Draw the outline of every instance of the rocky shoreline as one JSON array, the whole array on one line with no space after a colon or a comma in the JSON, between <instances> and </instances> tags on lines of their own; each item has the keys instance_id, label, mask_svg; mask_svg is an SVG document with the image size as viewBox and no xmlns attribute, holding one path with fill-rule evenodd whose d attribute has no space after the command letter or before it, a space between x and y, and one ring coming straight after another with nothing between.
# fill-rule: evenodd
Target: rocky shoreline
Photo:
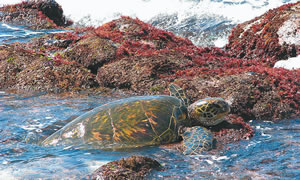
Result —
<instances>
[{"instance_id":1,"label":"rocky shoreline","mask_svg":"<svg viewBox=\"0 0 300 180\"><path fill-rule=\"evenodd\" d=\"M224 50L216 47L198 47L188 40L152 26L139 20L128 17L122 17L98 27L70 28L72 21L65 18L61 7L54 1L44 0L46 1L31 1L0 8L0 21L15 24L24 24L33 29L58 28L69 28L72 32L49 34L26 43L16 43L0 45L0 90L13 89L31 91L44 91L52 93L71 92L75 93L86 92L110 92L117 89L129 94L142 95L168 94L167 88L170 83L176 83L184 89L192 101L207 97L222 97L231 103L232 111L228 119L233 124L222 124L217 127L213 128L217 140L224 143L247 139L253 135L253 130L246 122L250 120L270 120L289 119L299 117L300 93L300 70L288 70L281 68L273 68L274 64L279 60L300 55L300 43L298 38L299 29L292 27L299 27L300 2L293 4L287 4L278 8L270 10L263 15L252 20L236 26L232 31L229 41Z\"/></svg>"}]
</instances>

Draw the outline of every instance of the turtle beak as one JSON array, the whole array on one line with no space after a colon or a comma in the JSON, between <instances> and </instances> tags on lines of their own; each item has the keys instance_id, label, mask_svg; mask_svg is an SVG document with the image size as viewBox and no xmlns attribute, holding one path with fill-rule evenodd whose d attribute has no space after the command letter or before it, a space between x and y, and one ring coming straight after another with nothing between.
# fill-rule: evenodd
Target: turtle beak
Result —
<instances>
[{"instance_id":1,"label":"turtle beak","mask_svg":"<svg viewBox=\"0 0 300 180\"><path fill-rule=\"evenodd\" d=\"M216 105L220 108L218 108L219 110L218 115L219 113L218 117L221 119L224 119L225 116L228 115L229 111L230 113L230 105L225 101L219 101L219 103L218 101Z\"/></svg>"},{"instance_id":2,"label":"turtle beak","mask_svg":"<svg viewBox=\"0 0 300 180\"><path fill-rule=\"evenodd\" d=\"M221 109L221 113L227 113L228 114L229 113L231 109L230 110L230 105L225 101L224 100L224 104L222 108Z\"/></svg>"},{"instance_id":3,"label":"turtle beak","mask_svg":"<svg viewBox=\"0 0 300 180\"><path fill-rule=\"evenodd\" d=\"M230 111L230 107L229 103L225 102L227 101L221 100L223 101L217 101L215 104L216 107L217 105L220 114L222 114L227 115Z\"/></svg>"}]
</instances>

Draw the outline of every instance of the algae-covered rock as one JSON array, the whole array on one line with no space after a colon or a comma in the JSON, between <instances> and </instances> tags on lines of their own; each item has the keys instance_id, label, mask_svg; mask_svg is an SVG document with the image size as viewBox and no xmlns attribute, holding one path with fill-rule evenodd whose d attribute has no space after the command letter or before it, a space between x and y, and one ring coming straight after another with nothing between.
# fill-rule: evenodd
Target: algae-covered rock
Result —
<instances>
[{"instance_id":1,"label":"algae-covered rock","mask_svg":"<svg viewBox=\"0 0 300 180\"><path fill-rule=\"evenodd\" d=\"M18 74L16 81L16 85L12 87L19 89L45 91L58 93L68 91L79 91L97 87L99 86L95 80L94 75L89 72L86 68L79 64L68 63L56 65L52 61L45 58L44 60L40 60L29 64L29 68L24 69L23 71Z\"/></svg>"},{"instance_id":2,"label":"algae-covered rock","mask_svg":"<svg viewBox=\"0 0 300 180\"><path fill-rule=\"evenodd\" d=\"M162 169L160 163L153 159L148 157L140 156L133 156L117 161L113 161L106 164L95 170L91 176L91 179L95 180L98 179L103 179L107 180L112 179L117 179L121 180L130 179L145 179L146 175L153 170L158 170Z\"/></svg>"},{"instance_id":3,"label":"algae-covered rock","mask_svg":"<svg viewBox=\"0 0 300 180\"><path fill-rule=\"evenodd\" d=\"M92 73L96 74L99 67L103 66L104 64L109 62L111 60L115 59L116 53L116 47L113 43L112 41L94 36L90 36L79 41L69 50L65 53L65 56L69 58L71 60L73 60L83 65L87 68L91 70Z\"/></svg>"},{"instance_id":4,"label":"algae-covered rock","mask_svg":"<svg viewBox=\"0 0 300 180\"><path fill-rule=\"evenodd\" d=\"M15 85L16 85L16 79L18 74L25 69L29 67L28 66L31 62L36 60L40 58L36 55L29 53L23 49L19 49L15 46L11 45L1 45L0 48L0 88L2 89L11 87Z\"/></svg>"},{"instance_id":5,"label":"algae-covered rock","mask_svg":"<svg viewBox=\"0 0 300 180\"><path fill-rule=\"evenodd\" d=\"M169 82L161 77L167 75L173 75L176 71L184 69L185 64L186 64L190 61L186 59L182 59L175 54L167 53L169 54L162 54L149 56L131 57L123 58L118 61L110 63L99 68L97 76L97 80L99 84L103 86L112 88L129 89L137 93L141 94L145 93L149 93L153 94L160 93L166 88Z\"/></svg>"},{"instance_id":6,"label":"algae-covered rock","mask_svg":"<svg viewBox=\"0 0 300 180\"><path fill-rule=\"evenodd\" d=\"M98 87L111 90L118 89L138 95L168 94L167 88L170 83L176 83L186 91L189 98L193 101L207 97L222 97L232 104L232 120L238 120L234 127L228 126L227 132L232 132L230 137L250 137L252 133L247 124L242 124L243 120L247 121L252 119L267 120L287 119L299 116L299 70L286 70L278 68L272 68L275 59L281 57L282 51L276 51L277 46L281 48L279 36L284 39L293 36L280 36L276 33L285 31L279 30L285 22L289 22L299 10L297 3L285 5L247 23L237 26L232 33L226 51L212 47L197 47L188 40L152 26L139 20L128 17L122 17L95 28L91 27L79 28L72 32L52 34L37 38L29 43L18 43L0 46L0 89L11 88L56 92L94 89ZM298 53L298 45L287 44L295 41L286 40L288 49L292 48L287 57ZM11 7L13 12L19 6L25 7L25 2ZM270 20L275 20L274 27ZM217 130L223 134L227 131ZM267 41L263 39L270 37ZM293 35L294 31L289 33Z\"/></svg>"},{"instance_id":7,"label":"algae-covered rock","mask_svg":"<svg viewBox=\"0 0 300 180\"><path fill-rule=\"evenodd\" d=\"M20 48L17 43L13 45L6 45L0 46L0 53L4 56L0 56L0 81L1 79L0 89L4 89L11 88L25 90L44 91L53 92L78 91L98 87L98 84L95 80L95 75L91 74L88 70L81 65L80 64L60 59L53 59L44 55L29 51L25 49Z\"/></svg>"},{"instance_id":8,"label":"algae-covered rock","mask_svg":"<svg viewBox=\"0 0 300 180\"><path fill-rule=\"evenodd\" d=\"M226 50L233 56L238 58L251 59L256 59L260 61L264 61L273 66L276 61L286 59L290 57L294 57L300 54L300 32L299 28L300 24L300 2L292 4L287 4L275 9L270 10L261 16L257 17L254 19L238 25L234 28L229 38L229 42L226 46Z\"/></svg>"},{"instance_id":9,"label":"algae-covered rock","mask_svg":"<svg viewBox=\"0 0 300 180\"><path fill-rule=\"evenodd\" d=\"M37 1L22 1L21 3L13 5L6 5L0 8L0 21L12 24L22 25L26 25L33 29L48 29L60 27L65 27L71 25L72 21L66 19L63 14L63 10L57 2L53 0L39 0Z\"/></svg>"}]
</instances>

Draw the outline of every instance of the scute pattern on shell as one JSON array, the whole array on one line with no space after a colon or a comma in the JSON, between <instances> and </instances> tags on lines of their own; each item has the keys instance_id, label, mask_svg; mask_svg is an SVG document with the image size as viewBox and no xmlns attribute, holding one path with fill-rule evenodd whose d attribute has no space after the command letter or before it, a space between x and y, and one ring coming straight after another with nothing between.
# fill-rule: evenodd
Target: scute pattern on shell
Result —
<instances>
[{"instance_id":1,"label":"scute pattern on shell","mask_svg":"<svg viewBox=\"0 0 300 180\"><path fill-rule=\"evenodd\" d=\"M174 97L161 95L162 96L141 96L124 99L103 105L77 118L63 128L46 139L42 144L45 145L72 145L87 146L90 148L100 149L113 148L126 148L153 145L165 144L175 142L179 140L178 127L182 125L187 126L190 124L187 114L187 110L180 100ZM82 133L73 133L75 129L79 129L79 126Z\"/></svg>"}]
</instances>

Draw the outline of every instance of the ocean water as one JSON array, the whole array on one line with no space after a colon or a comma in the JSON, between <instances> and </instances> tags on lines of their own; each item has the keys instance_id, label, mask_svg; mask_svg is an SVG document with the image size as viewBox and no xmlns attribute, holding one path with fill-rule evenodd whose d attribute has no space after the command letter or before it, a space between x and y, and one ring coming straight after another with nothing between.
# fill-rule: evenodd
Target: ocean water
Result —
<instances>
[{"instance_id":1,"label":"ocean water","mask_svg":"<svg viewBox=\"0 0 300 180\"><path fill-rule=\"evenodd\" d=\"M60 148L42 147L32 144L23 143L27 134L39 132L44 128L57 122L68 120L84 113L89 110L102 104L123 97L122 95L110 96L75 97L65 97L49 95L45 93L11 93L0 90L0 180L19 179L86 179L88 175L101 165L113 160L117 160L135 154L148 156L156 159L165 166L165 171L156 171L151 174L150 179L270 179L300 179L300 119L286 120L274 122L251 120L251 125L255 130L255 136L249 140L244 140L238 143L226 145L222 150L209 152L199 156L185 156L176 151L159 147L150 147L117 152L104 152L92 150L79 150L68 147ZM75 21L75 26L92 25L97 26L121 16L137 17L156 26L189 38L196 44L200 46L215 46L222 47L226 44L228 35L232 27L238 23L244 22L264 13L269 9L291 2L298 2L294 0L128 0L124 1L120 0L103 1L91 0L80 1L68 0L57 0L62 6L66 15ZM48 30L34 31L22 26L0 23L0 44L9 43L16 41L27 41L34 37L63 30ZM0 0L0 5L21 2L20 0Z\"/></svg>"},{"instance_id":2,"label":"ocean water","mask_svg":"<svg viewBox=\"0 0 300 180\"><path fill-rule=\"evenodd\" d=\"M120 96L67 97L53 96L42 93L37 93L19 94L0 91L0 180L16 179L84 179L100 166L110 161L119 159L133 155L142 155L154 158L160 162L164 167L165 171L154 171L148 179L239 179L243 178L262 179L300 179L300 119L288 120L284 120L276 122L262 121L251 121L250 124L255 130L255 136L249 140L243 140L238 143L228 144L220 151L213 151L197 156L185 156L175 150L158 147L148 147L128 150L119 152L90 150L80 150L69 147L41 147L37 145L24 143L25 136L30 133L37 133L47 126L59 121L63 121L73 116L80 115L88 110L110 101L120 98Z\"/></svg>"},{"instance_id":3,"label":"ocean water","mask_svg":"<svg viewBox=\"0 0 300 180\"><path fill-rule=\"evenodd\" d=\"M233 26L239 23L244 22L262 14L271 8L275 8L287 3L294 3L298 0L125 0L112 0L108 1L100 0L87 0L83 1L65 0L56 0L62 7L66 16L74 20L75 25L90 25L97 26L122 16L127 16L136 17L143 21L150 23L158 27L175 33L180 36L187 37L199 46L212 46L223 47L227 42L227 38ZM16 3L22 0L0 0L0 5Z\"/></svg>"},{"instance_id":4,"label":"ocean water","mask_svg":"<svg viewBox=\"0 0 300 180\"><path fill-rule=\"evenodd\" d=\"M41 36L46 34L53 33L65 32L66 30L59 29L47 30L31 30L24 26L18 25L13 25L0 22L0 45L2 44L6 44L18 41L19 42L26 42L35 37Z\"/></svg>"}]
</instances>

